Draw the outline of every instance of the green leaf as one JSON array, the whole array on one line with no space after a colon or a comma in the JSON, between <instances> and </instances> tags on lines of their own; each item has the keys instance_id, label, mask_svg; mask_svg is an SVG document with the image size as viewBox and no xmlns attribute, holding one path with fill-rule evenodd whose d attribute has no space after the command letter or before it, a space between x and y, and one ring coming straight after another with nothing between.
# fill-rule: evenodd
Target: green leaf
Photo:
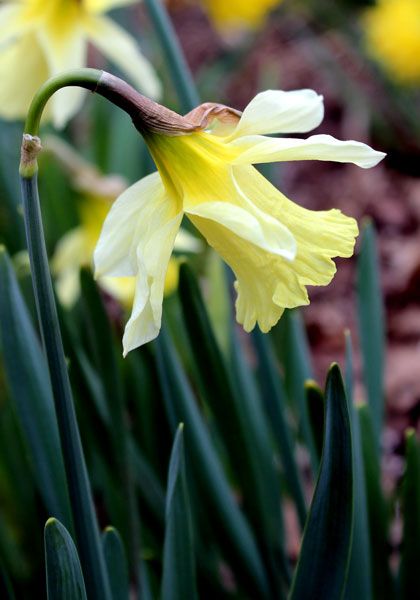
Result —
<instances>
[{"instance_id":1,"label":"green leaf","mask_svg":"<svg viewBox=\"0 0 420 600\"><path fill-rule=\"evenodd\" d=\"M49 513L59 518L71 529L72 523L64 466L47 364L24 302L10 261L4 248L0 248L0 338L3 351L3 360L10 391L25 441L29 449L36 482L41 496Z\"/></svg>"},{"instance_id":2,"label":"green leaf","mask_svg":"<svg viewBox=\"0 0 420 600\"><path fill-rule=\"evenodd\" d=\"M324 444L318 479L305 528L301 549L290 596L290 600L300 600L312 598L333 600L340 599L343 594L350 556L353 514L353 479L351 430L346 398L340 371L338 365L332 365L327 378L325 397L325 421Z\"/></svg>"},{"instance_id":3,"label":"green leaf","mask_svg":"<svg viewBox=\"0 0 420 600\"><path fill-rule=\"evenodd\" d=\"M320 459L322 453L324 422L324 396L323 392L315 381L311 380L307 380L305 383L305 389L307 401L308 411L313 437L317 453L318 459Z\"/></svg>"},{"instance_id":4,"label":"green leaf","mask_svg":"<svg viewBox=\"0 0 420 600\"><path fill-rule=\"evenodd\" d=\"M187 598L193 600L197 598L195 559L191 516L186 478L183 439L183 425L181 424L177 430L170 459L166 500L166 522L163 561L162 600L183 600Z\"/></svg>"},{"instance_id":5,"label":"green leaf","mask_svg":"<svg viewBox=\"0 0 420 600\"><path fill-rule=\"evenodd\" d=\"M306 505L300 476L294 454L294 444L290 425L288 421L285 392L280 372L276 364L275 358L270 343L270 338L256 329L251 335L257 352L259 381L262 399L271 428L279 450L285 476L298 513L299 519L302 529L306 520Z\"/></svg>"},{"instance_id":6,"label":"green leaf","mask_svg":"<svg viewBox=\"0 0 420 600\"><path fill-rule=\"evenodd\" d=\"M406 433L406 467L404 479L402 501L403 499L403 509L404 521L402 549L400 571L400 597L405 600L410 600L414 598L418 595L419 587L418 574L420 551L420 445L415 435L414 431L410 429Z\"/></svg>"},{"instance_id":7,"label":"green leaf","mask_svg":"<svg viewBox=\"0 0 420 600\"><path fill-rule=\"evenodd\" d=\"M107 527L102 535L102 540L105 562L107 566L108 574L111 590L112 600L129 600L129 577L126 556L122 540L117 530L112 527Z\"/></svg>"},{"instance_id":8,"label":"green leaf","mask_svg":"<svg viewBox=\"0 0 420 600\"><path fill-rule=\"evenodd\" d=\"M365 486L367 494L368 515L371 549L371 560L374 598L379 598L383 600L392 600L395 596L395 587L389 564L390 546L388 538L389 516L381 487L381 474L377 448L376 433L372 423L370 407L365 404L357 406L362 444L365 480Z\"/></svg>"},{"instance_id":9,"label":"green leaf","mask_svg":"<svg viewBox=\"0 0 420 600\"><path fill-rule=\"evenodd\" d=\"M384 409L384 391L383 387L384 371L385 327L383 302L379 276L379 266L375 231L372 222L367 221L363 227L361 239L361 247L357 265L357 287L359 330L363 362L363 374L377 442L378 449L382 429Z\"/></svg>"},{"instance_id":10,"label":"green leaf","mask_svg":"<svg viewBox=\"0 0 420 600\"><path fill-rule=\"evenodd\" d=\"M215 423L222 433L222 440L243 493L244 508L254 527L264 560L270 573L271 587L279 593L282 583L279 573L288 581L288 570L282 543L283 525L282 521L279 479L274 469L273 458L273 450L270 444L270 438L261 400L256 391L255 382L252 377L249 366L245 361L238 341L233 330L231 334L231 360L230 365L225 361L220 351L205 308L197 282L191 269L185 263L180 266L179 290L185 322L199 380L201 393L215 416Z\"/></svg>"},{"instance_id":11,"label":"green leaf","mask_svg":"<svg viewBox=\"0 0 420 600\"><path fill-rule=\"evenodd\" d=\"M353 362L350 332L346 332L346 360L345 381L346 393L348 399L352 430L353 453L354 489L354 528L348 578L345 599L363 598L363 600L369 600L373 599L372 580L371 551L369 533L369 525L363 456L359 418L353 402Z\"/></svg>"},{"instance_id":12,"label":"green leaf","mask_svg":"<svg viewBox=\"0 0 420 600\"><path fill-rule=\"evenodd\" d=\"M86 592L79 559L75 545L70 535L64 526L57 519L51 518L46 523L44 536L48 600L87 600Z\"/></svg>"},{"instance_id":13,"label":"green leaf","mask_svg":"<svg viewBox=\"0 0 420 600\"><path fill-rule=\"evenodd\" d=\"M217 455L189 384L183 371L173 345L164 327L156 343L156 352L159 377L168 414L172 413L177 422L184 422L186 429L186 445L193 470L193 475L199 487L201 500L214 524L213 530L217 529L219 538L223 540L223 550L233 567L238 566L238 577L244 580L257 597L268 598L267 583L259 552L248 524L235 502Z\"/></svg>"},{"instance_id":14,"label":"green leaf","mask_svg":"<svg viewBox=\"0 0 420 600\"><path fill-rule=\"evenodd\" d=\"M284 370L286 390L297 418L299 427L300 433L309 453L313 476L318 472L319 460L309 418L305 386L305 381L313 379L313 373L304 324L300 314L297 310L286 310L278 325L272 332L276 339L276 344Z\"/></svg>"}]
</instances>

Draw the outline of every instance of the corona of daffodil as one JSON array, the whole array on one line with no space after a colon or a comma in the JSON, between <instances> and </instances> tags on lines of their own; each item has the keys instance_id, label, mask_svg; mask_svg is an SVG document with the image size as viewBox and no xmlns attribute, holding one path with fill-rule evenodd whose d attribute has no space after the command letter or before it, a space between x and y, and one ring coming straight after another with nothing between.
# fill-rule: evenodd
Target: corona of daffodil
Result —
<instances>
[{"instance_id":1,"label":"corona of daffodil","mask_svg":"<svg viewBox=\"0 0 420 600\"><path fill-rule=\"evenodd\" d=\"M44 81L62 71L86 66L88 41L101 51L105 57L118 67L141 89L151 97L158 97L160 93L160 84L152 67L142 54L133 38L124 30L103 13L115 7L132 4L133 0L11 0L1 3L0 10L0 110L0 117L11 119L24 118L34 94ZM52 118L56 127L62 127L79 109L85 93L81 88L63 89L54 96L46 112L47 117Z\"/></svg>"},{"instance_id":2,"label":"corona of daffodil","mask_svg":"<svg viewBox=\"0 0 420 600\"><path fill-rule=\"evenodd\" d=\"M260 26L269 12L282 1L280 0L232 0L228 1L224 0L202 0L205 6L209 15L216 25L221 29L240 28L252 29Z\"/></svg>"},{"instance_id":3,"label":"corona of daffodil","mask_svg":"<svg viewBox=\"0 0 420 600\"><path fill-rule=\"evenodd\" d=\"M420 54L420 0L378 0L377 5L369 9L364 16L364 25L367 45L369 53L379 62L393 79L404 84L414 84L420 82L420 62L418 58Z\"/></svg>"},{"instance_id":4,"label":"corona of daffodil","mask_svg":"<svg viewBox=\"0 0 420 600\"><path fill-rule=\"evenodd\" d=\"M165 274L182 218L185 214L232 269L236 277L236 316L247 332L257 325L266 333L279 319L285 309L308 304L307 285L328 285L336 270L332 257L348 257L352 255L358 230L355 220L334 209L316 212L302 208L288 199L257 171L253 165L272 161L323 160L351 163L367 169L375 165L385 156L360 142L339 140L327 135L315 135L305 139L282 137L269 137L265 134L306 132L318 126L323 119L323 98L310 89L289 92L269 91L258 94L241 114L228 107L207 102L183 117L146 100L140 129L150 149L158 170L128 188L113 205L105 221L94 256L97 276L136 276L136 289L132 313L126 326L123 340L124 354L156 337L160 328Z\"/></svg>"}]
</instances>

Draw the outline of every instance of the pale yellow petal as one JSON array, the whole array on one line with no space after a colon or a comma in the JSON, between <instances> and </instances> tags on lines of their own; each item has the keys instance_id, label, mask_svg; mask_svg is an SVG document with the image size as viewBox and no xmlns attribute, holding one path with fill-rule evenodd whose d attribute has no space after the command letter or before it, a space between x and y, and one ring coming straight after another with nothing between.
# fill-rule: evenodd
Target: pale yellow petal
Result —
<instances>
[{"instance_id":1,"label":"pale yellow petal","mask_svg":"<svg viewBox=\"0 0 420 600\"><path fill-rule=\"evenodd\" d=\"M294 239L290 232L278 221L259 211L262 217L258 218L249 211L228 202L216 202L199 203L193 207L184 209L188 217L195 216L214 221L244 240L267 252L281 256L289 260L293 259L296 253L296 244Z\"/></svg>"},{"instance_id":2,"label":"pale yellow petal","mask_svg":"<svg viewBox=\"0 0 420 600\"><path fill-rule=\"evenodd\" d=\"M87 43L84 35L75 20L73 27L69 27L64 30L55 27L55 23L53 20L50 26L39 29L37 33L38 40L42 47L49 67L50 76L66 70L80 68L86 66L87 52ZM75 86L60 90L54 94L50 101L54 125L58 128L62 128L79 110L86 94L82 88Z\"/></svg>"},{"instance_id":3,"label":"pale yellow petal","mask_svg":"<svg viewBox=\"0 0 420 600\"><path fill-rule=\"evenodd\" d=\"M109 11L113 9L134 4L138 3L138 0L84 0L84 6L87 11L93 13L101 13Z\"/></svg>"},{"instance_id":4,"label":"pale yellow petal","mask_svg":"<svg viewBox=\"0 0 420 600\"><path fill-rule=\"evenodd\" d=\"M94 260L96 277L107 276L120 277L137 275L137 252L138 236L143 225L152 227L154 208L159 214L159 207L166 202L166 193L158 173L157 172L147 176L131 186L114 202L105 220L94 254Z\"/></svg>"},{"instance_id":5,"label":"pale yellow petal","mask_svg":"<svg viewBox=\"0 0 420 600\"><path fill-rule=\"evenodd\" d=\"M133 275L132 277L103 277L98 279L99 285L108 293L122 304L126 309L131 308L134 300L136 285L136 279Z\"/></svg>"},{"instance_id":6,"label":"pale yellow petal","mask_svg":"<svg viewBox=\"0 0 420 600\"><path fill-rule=\"evenodd\" d=\"M11 42L15 38L17 38L28 32L33 26L30 22L25 22L22 16L22 8L17 4L13 3L13 4L10 3L0 7L0 49L3 49L6 44Z\"/></svg>"},{"instance_id":7,"label":"pale yellow petal","mask_svg":"<svg viewBox=\"0 0 420 600\"><path fill-rule=\"evenodd\" d=\"M189 253L198 253L203 250L203 244L201 240L200 240L185 229L181 227L176 237L174 245L174 250L180 253L184 252Z\"/></svg>"},{"instance_id":8,"label":"pale yellow petal","mask_svg":"<svg viewBox=\"0 0 420 600\"><path fill-rule=\"evenodd\" d=\"M353 141L344 141L338 140L328 135L315 135L306 139L284 138L273 138L262 136L247 136L235 140L230 144L237 148L243 148L243 152L234 159L234 164L254 164L279 161L312 160L316 160L351 163L363 168L370 168L376 165L385 157L384 153L376 151L364 143Z\"/></svg>"},{"instance_id":9,"label":"pale yellow petal","mask_svg":"<svg viewBox=\"0 0 420 600\"><path fill-rule=\"evenodd\" d=\"M82 227L77 227L64 235L58 243L51 261L51 269L56 278L55 283L56 291L59 299L62 305L69 308L73 305L80 295L80 268L83 266L91 266L92 255L88 240Z\"/></svg>"},{"instance_id":10,"label":"pale yellow petal","mask_svg":"<svg viewBox=\"0 0 420 600\"><path fill-rule=\"evenodd\" d=\"M231 267L237 278L236 288L238 295L236 305L237 319L248 332L258 323L262 331L266 332L277 322L285 308L291 308L309 303L306 285L326 285L332 278L336 269L332 258L336 256L351 256L354 246L354 240L358 230L355 220L342 215L338 210L316 212L305 209L293 203L284 196L252 167L236 167L235 178L241 188L260 210L279 220L291 233L296 240L297 248L296 258L290 261L250 244L224 227L210 220L194 216L190 217L194 224Z\"/></svg>"},{"instance_id":11,"label":"pale yellow petal","mask_svg":"<svg viewBox=\"0 0 420 600\"><path fill-rule=\"evenodd\" d=\"M0 88L0 116L7 119L25 119L31 101L36 91L49 76L49 70L41 48L34 34L28 34L14 42L0 52L0 80L2 84Z\"/></svg>"},{"instance_id":12,"label":"pale yellow petal","mask_svg":"<svg viewBox=\"0 0 420 600\"><path fill-rule=\"evenodd\" d=\"M160 217L162 220L160 226L156 223L154 228L148 231L148 234L138 238L140 242L137 250L138 270L135 297L132 314L126 325L123 340L124 356L130 351L154 339L158 334L161 326L162 306L166 275L176 235L179 229L182 218L182 213L168 220L164 221L172 211L166 214L161 213Z\"/></svg>"},{"instance_id":13,"label":"pale yellow petal","mask_svg":"<svg viewBox=\"0 0 420 600\"><path fill-rule=\"evenodd\" d=\"M84 29L92 42L106 57L126 74L131 79L132 83L148 96L152 98L159 98L162 90L160 82L150 62L145 58L136 42L134 38L110 19L104 16L97 16L84 19Z\"/></svg>"},{"instance_id":14,"label":"pale yellow petal","mask_svg":"<svg viewBox=\"0 0 420 600\"><path fill-rule=\"evenodd\" d=\"M230 135L231 139L247 135L285 133L303 133L314 129L322 122L324 114L323 98L314 91L309 89L291 91L267 90L256 95L246 107L236 127Z\"/></svg>"}]
</instances>

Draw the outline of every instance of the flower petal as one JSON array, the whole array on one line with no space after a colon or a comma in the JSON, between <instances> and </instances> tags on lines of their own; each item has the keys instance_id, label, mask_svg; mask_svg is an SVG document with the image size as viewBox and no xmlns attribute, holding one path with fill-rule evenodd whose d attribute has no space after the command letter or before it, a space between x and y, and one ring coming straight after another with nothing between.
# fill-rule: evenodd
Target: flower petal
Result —
<instances>
[{"instance_id":1,"label":"flower petal","mask_svg":"<svg viewBox=\"0 0 420 600\"><path fill-rule=\"evenodd\" d=\"M40 28L37 32L37 37L42 48L49 66L50 76L66 70L84 67L86 63L87 47L86 39L75 22L67 23L65 27L57 27L55 22L52 18L49 27ZM77 86L59 90L50 99L54 126L61 129L79 110L85 96L85 91Z\"/></svg>"},{"instance_id":2,"label":"flower petal","mask_svg":"<svg viewBox=\"0 0 420 600\"><path fill-rule=\"evenodd\" d=\"M87 11L91 13L103 13L116 8L134 4L138 1L136 0L84 0L84 6Z\"/></svg>"},{"instance_id":3,"label":"flower petal","mask_svg":"<svg viewBox=\"0 0 420 600\"><path fill-rule=\"evenodd\" d=\"M84 21L84 29L94 45L113 63L128 75L136 86L147 95L153 98L159 98L162 90L161 85L151 64L144 56L141 52L133 37L106 16L96 16L94 17L86 17Z\"/></svg>"},{"instance_id":4,"label":"flower petal","mask_svg":"<svg viewBox=\"0 0 420 600\"><path fill-rule=\"evenodd\" d=\"M45 58L34 34L28 34L16 40L0 52L0 79L3 83L0 87L0 116L9 119L23 119L26 115L31 101L36 91L48 77L49 73Z\"/></svg>"},{"instance_id":5,"label":"flower petal","mask_svg":"<svg viewBox=\"0 0 420 600\"><path fill-rule=\"evenodd\" d=\"M376 165L385 157L384 153L376 151L364 143L353 141L344 141L338 140L328 135L314 135L306 139L284 138L271 138L263 136L247 136L231 142L234 146L243 148L243 152L234 159L234 164L254 164L279 161L310 160L316 160L352 163L363 168L370 168Z\"/></svg>"},{"instance_id":6,"label":"flower petal","mask_svg":"<svg viewBox=\"0 0 420 600\"><path fill-rule=\"evenodd\" d=\"M155 172L143 178L128 188L113 204L105 220L94 254L95 276L100 277L105 275L117 277L133 276L138 273L137 255L138 235L143 227L154 226L154 213L159 214L158 207L165 207L169 202L159 174Z\"/></svg>"},{"instance_id":7,"label":"flower petal","mask_svg":"<svg viewBox=\"0 0 420 600\"><path fill-rule=\"evenodd\" d=\"M292 261L296 253L296 244L294 239L289 230L278 221L269 217L269 215L265 215L260 211L261 217L259 218L249 211L244 209L239 206L225 202L215 201L217 202L210 202L202 203L190 208L185 208L185 211L188 216L195 216L213 221L227 229L246 242L250 242L261 249L273 254L283 257Z\"/></svg>"},{"instance_id":8,"label":"flower petal","mask_svg":"<svg viewBox=\"0 0 420 600\"><path fill-rule=\"evenodd\" d=\"M154 339L158 334L161 326L162 306L166 275L171 254L173 249L175 238L180 226L182 218L182 212L167 221L163 221L154 228L150 230L148 235L139 238L140 242L137 249L138 271L136 281L136 290L132 313L130 318L126 325L123 340L123 351L124 357L130 351Z\"/></svg>"},{"instance_id":9,"label":"flower petal","mask_svg":"<svg viewBox=\"0 0 420 600\"><path fill-rule=\"evenodd\" d=\"M247 135L279 133L302 133L312 130L320 124L324 115L323 98L314 91L308 89L287 92L278 90L270 90L257 94L245 109L239 122L231 134L231 139Z\"/></svg>"},{"instance_id":10,"label":"flower petal","mask_svg":"<svg viewBox=\"0 0 420 600\"><path fill-rule=\"evenodd\" d=\"M357 234L357 226L354 220L343 215L337 210L316 212L310 211L295 204L286 198L259 173L252 166L234 168L235 179L240 187L259 209L277 219L292 233L297 245L297 255L293 261L288 261L281 257L249 244L242 238L210 220L195 216L190 217L194 224L231 267L236 275L237 281L235 285L238 295L236 305L237 319L248 332L258 323L262 331L266 332L278 321L284 309L309 304L306 285L326 285L332 278L336 269L331 257L340 256L351 256L354 246L354 239Z\"/></svg>"},{"instance_id":11,"label":"flower petal","mask_svg":"<svg viewBox=\"0 0 420 600\"><path fill-rule=\"evenodd\" d=\"M8 4L4 6L0 6L0 44L2 48L15 37L24 33L31 28L31 24L22 20L22 8L17 4Z\"/></svg>"},{"instance_id":12,"label":"flower petal","mask_svg":"<svg viewBox=\"0 0 420 600\"><path fill-rule=\"evenodd\" d=\"M91 254L90 245L85 232L82 227L79 226L66 233L59 241L56 247L51 263L52 272L56 277L55 286L58 297L62 305L69 308L75 303L80 294L80 268L84 265L90 266L91 258Z\"/></svg>"}]
</instances>

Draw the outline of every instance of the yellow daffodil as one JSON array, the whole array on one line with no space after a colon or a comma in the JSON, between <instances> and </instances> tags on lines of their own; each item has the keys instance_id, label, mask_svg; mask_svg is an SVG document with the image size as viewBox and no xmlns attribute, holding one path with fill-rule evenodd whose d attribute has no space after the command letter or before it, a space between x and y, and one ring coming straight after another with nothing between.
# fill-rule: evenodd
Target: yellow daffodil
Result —
<instances>
[{"instance_id":1,"label":"yellow daffodil","mask_svg":"<svg viewBox=\"0 0 420 600\"><path fill-rule=\"evenodd\" d=\"M420 54L420 0L378 0L377 5L369 9L364 16L364 25L368 51L384 68L392 78L401 83L411 84L420 82L420 62L417 58Z\"/></svg>"},{"instance_id":2,"label":"yellow daffodil","mask_svg":"<svg viewBox=\"0 0 420 600\"><path fill-rule=\"evenodd\" d=\"M2 3L0 9L0 116L7 119L24 118L34 94L44 81L63 70L84 67L87 62L87 47L89 41L105 55L112 63L120 68L139 88L152 97L158 97L160 93L160 84L151 66L141 53L134 39L124 30L103 13L115 7L132 4L134 0L13 0ZM79 109L85 93L80 87L59 91L53 98L46 112L57 127L62 127Z\"/></svg>"},{"instance_id":3,"label":"yellow daffodil","mask_svg":"<svg viewBox=\"0 0 420 600\"><path fill-rule=\"evenodd\" d=\"M156 337L160 328L165 275L176 235L184 213L235 272L236 280L236 316L247 332L257 324L266 333L279 319L285 309L309 303L306 285L328 285L336 270L332 257L350 257L358 231L356 221L335 210L315 212L298 206L288 199L257 171L253 165L258 163L295 160L327 160L353 163L366 169L375 165L385 156L360 142L339 140L327 135L315 135L306 139L269 137L264 134L306 132L318 126L323 119L323 99L312 90L300 90L291 92L269 91L258 94L241 114L228 107L207 103L182 117L148 101L142 104L149 113L140 126L158 169L126 190L113 205L106 219L94 255L96 276L136 276L136 291L131 317L126 326L123 340L124 354Z\"/></svg>"},{"instance_id":4,"label":"yellow daffodil","mask_svg":"<svg viewBox=\"0 0 420 600\"><path fill-rule=\"evenodd\" d=\"M224 29L238 28L251 29L259 27L262 23L269 12L276 6L280 4L280 0L232 0L228 1L224 0L202 0L210 17L219 28Z\"/></svg>"}]
</instances>

